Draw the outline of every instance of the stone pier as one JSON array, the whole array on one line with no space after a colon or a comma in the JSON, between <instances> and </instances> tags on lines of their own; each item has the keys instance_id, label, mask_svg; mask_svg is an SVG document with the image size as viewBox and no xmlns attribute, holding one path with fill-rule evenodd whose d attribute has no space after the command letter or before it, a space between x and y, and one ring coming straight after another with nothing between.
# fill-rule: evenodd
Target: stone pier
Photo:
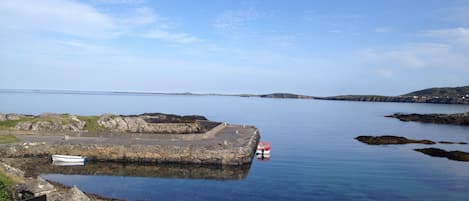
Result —
<instances>
[{"instance_id":1,"label":"stone pier","mask_svg":"<svg viewBox=\"0 0 469 201\"><path fill-rule=\"evenodd\" d=\"M126 162L153 163L209 164L222 165L242 165L251 163L260 135L258 129L253 126L235 125L223 123L204 133L186 134L156 134L134 133L97 133L76 132L47 134L47 135L29 132L26 134L19 131L7 133L13 134L22 141L14 144L6 144L0 145L0 155L3 157L48 157L54 154L86 156L91 161Z\"/></svg>"}]
</instances>

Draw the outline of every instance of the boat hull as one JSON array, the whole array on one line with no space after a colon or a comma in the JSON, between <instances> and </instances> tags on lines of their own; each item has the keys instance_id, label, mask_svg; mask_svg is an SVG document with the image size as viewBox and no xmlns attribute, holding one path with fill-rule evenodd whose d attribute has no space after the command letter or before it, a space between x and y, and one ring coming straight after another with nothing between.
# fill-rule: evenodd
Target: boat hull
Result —
<instances>
[{"instance_id":1,"label":"boat hull","mask_svg":"<svg viewBox=\"0 0 469 201\"><path fill-rule=\"evenodd\" d=\"M60 155L52 155L52 161L55 162L72 163L84 163L86 161L86 157L78 156Z\"/></svg>"},{"instance_id":2,"label":"boat hull","mask_svg":"<svg viewBox=\"0 0 469 201\"><path fill-rule=\"evenodd\" d=\"M257 150L256 153L256 155L260 155L264 154L265 155L270 154L270 150L266 150L262 151L263 150Z\"/></svg>"},{"instance_id":3,"label":"boat hull","mask_svg":"<svg viewBox=\"0 0 469 201\"><path fill-rule=\"evenodd\" d=\"M53 160L52 165L57 166L83 166L85 165L85 161L79 162L66 162L58 161L54 161Z\"/></svg>"}]
</instances>

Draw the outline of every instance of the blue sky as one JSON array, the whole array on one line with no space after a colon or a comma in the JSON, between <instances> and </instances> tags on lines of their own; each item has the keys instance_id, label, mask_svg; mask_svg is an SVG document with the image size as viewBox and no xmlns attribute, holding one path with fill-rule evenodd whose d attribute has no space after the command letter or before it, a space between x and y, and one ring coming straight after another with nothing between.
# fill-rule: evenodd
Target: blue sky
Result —
<instances>
[{"instance_id":1,"label":"blue sky","mask_svg":"<svg viewBox=\"0 0 469 201\"><path fill-rule=\"evenodd\" d=\"M289 92L313 95L370 94L396 95L427 87L469 85L469 1L433 1L429 0L401 1L288 1L160 1L138 0L89 0L85 1L55 0L21 1L0 1L0 88L26 88L92 90L119 90L173 92L267 93L274 92Z\"/></svg>"}]
</instances>

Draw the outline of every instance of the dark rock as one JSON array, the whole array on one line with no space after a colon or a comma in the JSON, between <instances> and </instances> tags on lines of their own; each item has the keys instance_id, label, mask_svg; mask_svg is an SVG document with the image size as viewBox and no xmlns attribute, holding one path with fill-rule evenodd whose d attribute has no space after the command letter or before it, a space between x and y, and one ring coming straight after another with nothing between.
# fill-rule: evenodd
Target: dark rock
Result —
<instances>
[{"instance_id":1,"label":"dark rock","mask_svg":"<svg viewBox=\"0 0 469 201\"><path fill-rule=\"evenodd\" d=\"M427 123L445 124L462 125L469 126L469 112L465 112L467 113L445 114L408 114L394 113L396 114L385 116L387 117L396 118L402 121L413 121Z\"/></svg>"},{"instance_id":2,"label":"dark rock","mask_svg":"<svg viewBox=\"0 0 469 201\"><path fill-rule=\"evenodd\" d=\"M464 142L458 142L444 141L439 141L440 144L468 144Z\"/></svg>"},{"instance_id":3,"label":"dark rock","mask_svg":"<svg viewBox=\"0 0 469 201\"><path fill-rule=\"evenodd\" d=\"M444 141L439 141L439 143L444 144L454 144L454 142Z\"/></svg>"},{"instance_id":4,"label":"dark rock","mask_svg":"<svg viewBox=\"0 0 469 201\"><path fill-rule=\"evenodd\" d=\"M424 148L420 149L414 149L414 150L425 154L430 156L437 157L442 157L447 158L451 160L462 161L469 161L469 153L461 151L447 151L442 149L436 148Z\"/></svg>"},{"instance_id":5,"label":"dark rock","mask_svg":"<svg viewBox=\"0 0 469 201\"><path fill-rule=\"evenodd\" d=\"M408 139L404 137L396 136L384 135L386 136L359 136L355 138L357 140L364 143L371 145L380 145L399 144L407 144L411 143L426 144L435 144L435 142L428 140L418 140Z\"/></svg>"}]
</instances>

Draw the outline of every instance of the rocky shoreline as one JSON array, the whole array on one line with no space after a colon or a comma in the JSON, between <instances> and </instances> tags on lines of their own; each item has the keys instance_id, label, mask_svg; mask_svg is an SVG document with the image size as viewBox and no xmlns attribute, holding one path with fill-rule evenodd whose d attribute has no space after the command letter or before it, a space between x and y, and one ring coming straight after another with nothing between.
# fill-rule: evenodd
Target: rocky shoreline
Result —
<instances>
[{"instance_id":1,"label":"rocky shoreline","mask_svg":"<svg viewBox=\"0 0 469 201\"><path fill-rule=\"evenodd\" d=\"M469 98L445 97L437 97L415 96L388 96L366 95L345 95L341 96L319 97L314 97L314 99L325 100L348 101L354 101L377 102L393 102L414 103L420 103L443 104L460 104L469 105Z\"/></svg>"},{"instance_id":2,"label":"rocky shoreline","mask_svg":"<svg viewBox=\"0 0 469 201\"><path fill-rule=\"evenodd\" d=\"M406 122L410 121L426 123L445 124L459 125L464 126L469 126L469 112L465 112L467 113L445 114L408 114L396 113L385 117L396 118L402 121Z\"/></svg>"},{"instance_id":3,"label":"rocky shoreline","mask_svg":"<svg viewBox=\"0 0 469 201\"><path fill-rule=\"evenodd\" d=\"M429 88L397 96L391 96L369 95L347 95L324 97L314 97L314 99L327 100L350 101L356 101L379 102L393 102L416 103L446 104L460 104L469 105L469 86L464 86L462 87L453 87L433 88Z\"/></svg>"},{"instance_id":4,"label":"rocky shoreline","mask_svg":"<svg viewBox=\"0 0 469 201\"><path fill-rule=\"evenodd\" d=\"M15 167L14 167L0 159L0 171L4 174L9 175L7 176L13 178L17 183L8 189L11 194L11 199L16 200L28 200L41 197L48 200L61 201L103 201L118 200L120 199L107 198L97 195L85 193L79 189L75 186L71 187L66 186L46 180L39 176L26 176L24 171Z\"/></svg>"}]
</instances>

